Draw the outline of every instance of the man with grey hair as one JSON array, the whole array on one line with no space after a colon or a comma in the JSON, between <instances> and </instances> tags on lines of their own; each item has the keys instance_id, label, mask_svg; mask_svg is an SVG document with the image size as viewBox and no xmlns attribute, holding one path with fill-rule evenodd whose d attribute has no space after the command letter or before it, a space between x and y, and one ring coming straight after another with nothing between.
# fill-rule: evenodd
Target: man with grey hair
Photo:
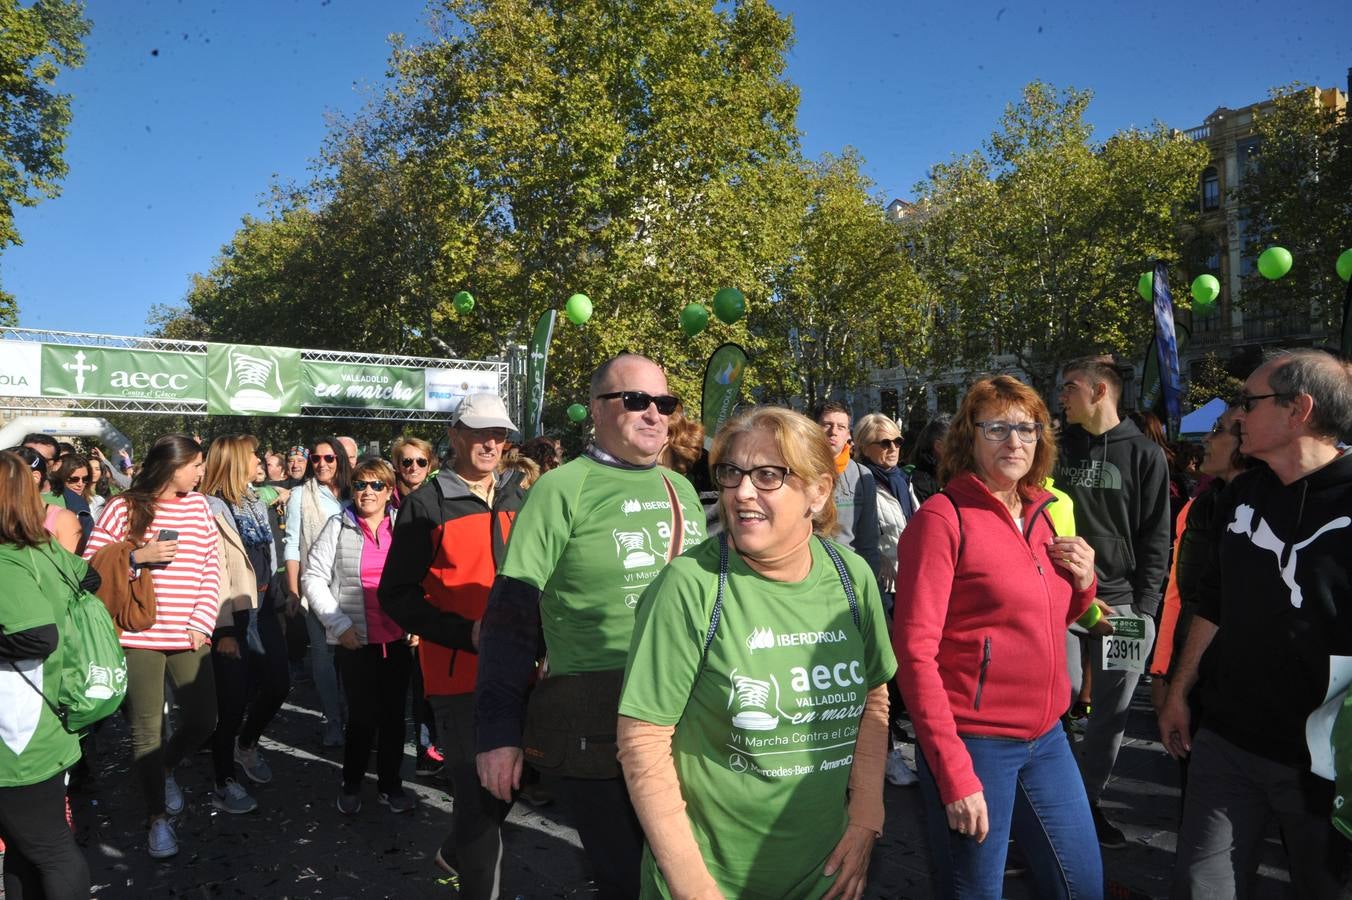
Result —
<instances>
[{"instance_id":1,"label":"man with grey hair","mask_svg":"<svg viewBox=\"0 0 1352 900\"><path fill-rule=\"evenodd\" d=\"M358 447L356 440L349 436L339 436L337 439L348 459L350 468L355 468L359 456Z\"/></svg>"},{"instance_id":2,"label":"man with grey hair","mask_svg":"<svg viewBox=\"0 0 1352 900\"><path fill-rule=\"evenodd\" d=\"M524 758L558 775L557 793L572 814L602 899L637 897L643 837L615 757L620 684L631 640L638 597L669 560L705 538L704 513L689 481L655 465L679 399L669 394L664 370L647 357L624 353L602 364L590 380L590 412L595 428L595 442L579 457L547 473L533 485L516 520L482 620L475 704L478 773L483 786L499 800L510 802L520 783ZM526 691L539 654L538 634L543 633L548 674L536 686L529 712L553 712L552 732L559 740L522 741Z\"/></svg>"},{"instance_id":3,"label":"man with grey hair","mask_svg":"<svg viewBox=\"0 0 1352 900\"><path fill-rule=\"evenodd\" d=\"M1165 748L1177 758L1192 755L1173 885L1173 896L1236 896L1255 875L1267 822L1274 817L1282 830L1295 895L1305 898L1338 897L1348 879L1351 846L1336 833L1329 816L1335 810L1331 732L1333 716L1352 676L1352 465L1352 453L1339 448L1352 436L1352 366L1327 352L1302 348L1272 356L1246 380L1235 417L1241 452L1268 464L1234 479L1217 503L1215 546L1201 586L1199 607L1158 719ZM1194 736L1188 699L1196 685L1204 717ZM1205 651L1205 677L1198 686L1198 669Z\"/></svg>"}]
</instances>

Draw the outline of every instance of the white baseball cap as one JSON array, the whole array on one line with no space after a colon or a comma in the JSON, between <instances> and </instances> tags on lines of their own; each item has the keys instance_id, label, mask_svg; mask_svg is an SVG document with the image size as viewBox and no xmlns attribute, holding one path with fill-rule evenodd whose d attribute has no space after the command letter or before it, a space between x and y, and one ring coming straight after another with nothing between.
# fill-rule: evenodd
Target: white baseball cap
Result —
<instances>
[{"instance_id":1,"label":"white baseball cap","mask_svg":"<svg viewBox=\"0 0 1352 900\"><path fill-rule=\"evenodd\" d=\"M510 419L504 403L496 394L488 393L468 394L461 402L456 413L455 424L471 428L503 428L513 431L518 430Z\"/></svg>"}]
</instances>

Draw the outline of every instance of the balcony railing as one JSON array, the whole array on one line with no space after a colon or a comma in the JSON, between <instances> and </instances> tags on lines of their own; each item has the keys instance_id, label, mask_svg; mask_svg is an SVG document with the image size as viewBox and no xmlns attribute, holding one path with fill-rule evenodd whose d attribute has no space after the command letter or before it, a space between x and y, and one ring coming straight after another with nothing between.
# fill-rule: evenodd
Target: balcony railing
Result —
<instances>
[{"instance_id":1,"label":"balcony railing","mask_svg":"<svg viewBox=\"0 0 1352 900\"><path fill-rule=\"evenodd\" d=\"M1246 317L1243 323L1243 335L1245 341L1260 340L1270 340L1295 337L1304 337L1309 335L1311 330L1311 321L1308 313L1289 313L1275 316Z\"/></svg>"},{"instance_id":2,"label":"balcony railing","mask_svg":"<svg viewBox=\"0 0 1352 900\"><path fill-rule=\"evenodd\" d=\"M1183 135L1188 139L1194 141L1201 141L1209 139L1211 135L1211 125L1203 125L1183 131Z\"/></svg>"}]
</instances>

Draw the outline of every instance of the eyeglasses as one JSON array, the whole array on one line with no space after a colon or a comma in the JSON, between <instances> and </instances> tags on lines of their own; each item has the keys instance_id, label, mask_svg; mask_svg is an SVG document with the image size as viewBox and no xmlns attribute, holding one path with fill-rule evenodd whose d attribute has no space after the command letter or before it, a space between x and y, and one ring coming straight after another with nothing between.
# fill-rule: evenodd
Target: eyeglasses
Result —
<instances>
[{"instance_id":1,"label":"eyeglasses","mask_svg":"<svg viewBox=\"0 0 1352 900\"><path fill-rule=\"evenodd\" d=\"M999 442L1007 440L1012 430L1017 435L1022 443L1033 443L1040 439L1043 432L1043 424L1031 422L1015 423L1000 421L974 422L981 430L983 435L988 441Z\"/></svg>"},{"instance_id":2,"label":"eyeglasses","mask_svg":"<svg viewBox=\"0 0 1352 900\"><path fill-rule=\"evenodd\" d=\"M1246 414L1250 413L1257 401L1274 398L1288 398L1290 394L1278 392L1259 395L1251 395L1244 393L1240 393L1235 399L1235 404L1241 407Z\"/></svg>"},{"instance_id":3,"label":"eyeglasses","mask_svg":"<svg viewBox=\"0 0 1352 900\"><path fill-rule=\"evenodd\" d=\"M902 445L902 438L898 437L897 438L883 439L877 440L871 443L886 450L895 449L900 449Z\"/></svg>"},{"instance_id":4,"label":"eyeglasses","mask_svg":"<svg viewBox=\"0 0 1352 900\"><path fill-rule=\"evenodd\" d=\"M367 489L377 492L384 490L386 486L385 482L378 480L357 480L352 482L352 489L354 493Z\"/></svg>"},{"instance_id":5,"label":"eyeglasses","mask_svg":"<svg viewBox=\"0 0 1352 900\"><path fill-rule=\"evenodd\" d=\"M605 400L619 398L627 411L636 412L643 412L647 410L650 404L655 404L659 414L668 416L673 414L681 403L680 399L671 395L660 395L654 396L642 391L618 391L598 395L596 399Z\"/></svg>"},{"instance_id":6,"label":"eyeglasses","mask_svg":"<svg viewBox=\"0 0 1352 900\"><path fill-rule=\"evenodd\" d=\"M411 458L405 457L400 460L401 468L410 469L416 464L420 468L427 468L429 461L424 458Z\"/></svg>"},{"instance_id":7,"label":"eyeglasses","mask_svg":"<svg viewBox=\"0 0 1352 900\"><path fill-rule=\"evenodd\" d=\"M330 464L336 462L337 457L333 454L319 454L315 453L310 458L314 461L321 461Z\"/></svg>"},{"instance_id":8,"label":"eyeglasses","mask_svg":"<svg viewBox=\"0 0 1352 900\"><path fill-rule=\"evenodd\" d=\"M750 476L753 486L759 491L773 491L782 487L787 476L793 473L786 467L769 465L759 466L747 470L728 463L720 463L714 466L713 473L715 481L724 489L734 489L739 487L746 476Z\"/></svg>"},{"instance_id":9,"label":"eyeglasses","mask_svg":"<svg viewBox=\"0 0 1352 900\"><path fill-rule=\"evenodd\" d=\"M80 475L78 476L69 476L64 479L65 483L70 484L83 484L88 480L88 476L84 475Z\"/></svg>"}]
</instances>

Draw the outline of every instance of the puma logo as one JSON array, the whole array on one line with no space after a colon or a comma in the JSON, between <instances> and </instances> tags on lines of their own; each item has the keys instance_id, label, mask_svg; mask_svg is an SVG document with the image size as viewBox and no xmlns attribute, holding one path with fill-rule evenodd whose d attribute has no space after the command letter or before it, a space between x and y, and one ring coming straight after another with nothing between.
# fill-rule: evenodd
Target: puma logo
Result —
<instances>
[{"instance_id":1,"label":"puma logo","mask_svg":"<svg viewBox=\"0 0 1352 900\"><path fill-rule=\"evenodd\" d=\"M1290 602L1294 608L1301 608L1303 600L1302 591L1295 578L1299 552L1310 545L1327 532L1352 526L1352 517L1340 516L1320 527L1311 537L1288 548L1275 534L1266 522L1260 518L1256 527L1254 523L1255 510L1246 503L1236 507L1234 519L1227 527L1228 532L1247 536L1256 547L1273 552L1276 557L1280 576L1290 591Z\"/></svg>"}]
</instances>

